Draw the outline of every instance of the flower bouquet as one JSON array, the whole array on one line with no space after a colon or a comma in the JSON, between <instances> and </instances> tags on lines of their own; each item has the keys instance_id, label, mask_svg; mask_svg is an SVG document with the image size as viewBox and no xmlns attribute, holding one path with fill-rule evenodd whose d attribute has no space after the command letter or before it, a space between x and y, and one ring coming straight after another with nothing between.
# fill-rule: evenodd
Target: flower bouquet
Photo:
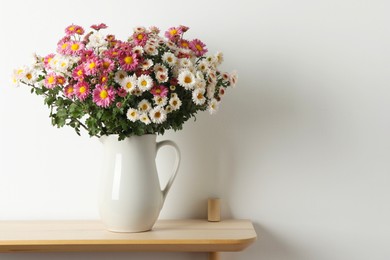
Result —
<instances>
[{"instance_id":1,"label":"flower bouquet","mask_svg":"<svg viewBox=\"0 0 390 260\"><path fill-rule=\"evenodd\" d=\"M65 30L65 36L58 42L56 52L43 57L36 55L32 66L22 67L14 71L13 81L18 85L22 83L31 87L31 92L44 97L44 103L49 107L52 124L58 127L72 126L78 135L83 127L91 136L118 135L120 140L134 135L138 136L148 134L163 134L165 130L172 129L177 130L182 129L183 123L200 111L208 110L212 114L216 111L227 87L236 85L237 73L222 73L217 69L223 60L223 55L220 51L214 55L206 55L207 51L205 44L197 39L190 40L184 39L183 35L189 28L185 26L172 27L164 33L165 38L159 35L160 30L156 27L136 27L130 37L124 42L111 35L103 35L101 30L107 28L106 24L91 25L91 31L87 32L79 25L70 25Z\"/></svg>"}]
</instances>

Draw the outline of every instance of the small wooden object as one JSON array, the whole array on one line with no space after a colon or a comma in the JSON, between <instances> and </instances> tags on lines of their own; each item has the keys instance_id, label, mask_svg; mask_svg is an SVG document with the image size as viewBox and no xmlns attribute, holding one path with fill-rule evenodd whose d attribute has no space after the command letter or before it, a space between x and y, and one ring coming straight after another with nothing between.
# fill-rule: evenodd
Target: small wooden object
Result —
<instances>
[{"instance_id":1,"label":"small wooden object","mask_svg":"<svg viewBox=\"0 0 390 260\"><path fill-rule=\"evenodd\" d=\"M220 217L220 199L218 198L209 198L208 201L208 221L213 222L219 222L221 218Z\"/></svg>"},{"instance_id":2,"label":"small wooden object","mask_svg":"<svg viewBox=\"0 0 390 260\"><path fill-rule=\"evenodd\" d=\"M218 198L209 198L208 201L208 221L211 222L220 222L220 199ZM220 260L220 253L218 252L210 252L209 255L209 260Z\"/></svg>"}]
</instances>

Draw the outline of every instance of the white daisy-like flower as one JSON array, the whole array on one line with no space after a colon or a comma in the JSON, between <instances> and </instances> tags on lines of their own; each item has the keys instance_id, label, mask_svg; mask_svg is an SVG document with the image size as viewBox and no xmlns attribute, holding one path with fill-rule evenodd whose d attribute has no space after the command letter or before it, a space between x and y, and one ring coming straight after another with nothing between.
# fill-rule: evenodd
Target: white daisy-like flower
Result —
<instances>
[{"instance_id":1,"label":"white daisy-like flower","mask_svg":"<svg viewBox=\"0 0 390 260\"><path fill-rule=\"evenodd\" d=\"M26 68L23 72L21 76L21 80L26 83L29 84L35 84L37 79L37 77L35 71L31 68Z\"/></svg>"},{"instance_id":2,"label":"white daisy-like flower","mask_svg":"<svg viewBox=\"0 0 390 260\"><path fill-rule=\"evenodd\" d=\"M143 99L138 105L138 107L139 111L143 112L147 112L151 109L151 105L150 102L145 99Z\"/></svg>"},{"instance_id":3,"label":"white daisy-like flower","mask_svg":"<svg viewBox=\"0 0 390 260\"><path fill-rule=\"evenodd\" d=\"M62 73L66 73L68 69L72 65L70 59L64 56L60 56L60 54L56 59L55 70Z\"/></svg>"},{"instance_id":4,"label":"white daisy-like flower","mask_svg":"<svg viewBox=\"0 0 390 260\"><path fill-rule=\"evenodd\" d=\"M159 96L154 96L154 99L153 97L154 103L157 105L155 106L159 106L161 107L166 105L167 103L167 97Z\"/></svg>"},{"instance_id":5,"label":"white daisy-like flower","mask_svg":"<svg viewBox=\"0 0 390 260\"><path fill-rule=\"evenodd\" d=\"M104 35L98 32L95 32L89 36L89 41L86 47L89 48L98 48L103 46L107 44L107 42Z\"/></svg>"},{"instance_id":6,"label":"white daisy-like flower","mask_svg":"<svg viewBox=\"0 0 390 260\"><path fill-rule=\"evenodd\" d=\"M210 114L213 114L217 112L219 107L219 102L215 99L213 97L213 100L212 98L208 104L207 110L208 110Z\"/></svg>"},{"instance_id":7,"label":"white daisy-like flower","mask_svg":"<svg viewBox=\"0 0 390 260\"><path fill-rule=\"evenodd\" d=\"M165 66L160 63L156 64L155 63L154 70L155 73L160 72L167 73L168 71L168 70Z\"/></svg>"},{"instance_id":8,"label":"white daisy-like flower","mask_svg":"<svg viewBox=\"0 0 390 260\"><path fill-rule=\"evenodd\" d=\"M237 71L233 71L230 75L230 83L232 87L235 87L237 82L238 76Z\"/></svg>"},{"instance_id":9,"label":"white daisy-like flower","mask_svg":"<svg viewBox=\"0 0 390 260\"><path fill-rule=\"evenodd\" d=\"M171 93L171 98L177 98L178 97L177 93Z\"/></svg>"},{"instance_id":10,"label":"white daisy-like flower","mask_svg":"<svg viewBox=\"0 0 390 260\"><path fill-rule=\"evenodd\" d=\"M148 113L143 113L139 115L139 120L143 123L147 125L149 125L151 122L147 114Z\"/></svg>"},{"instance_id":11,"label":"white daisy-like flower","mask_svg":"<svg viewBox=\"0 0 390 260\"><path fill-rule=\"evenodd\" d=\"M182 103L180 99L176 96L175 97L171 97L170 101L169 99L169 104L171 107L173 111L177 110L181 107Z\"/></svg>"},{"instance_id":12,"label":"white daisy-like flower","mask_svg":"<svg viewBox=\"0 0 390 260\"><path fill-rule=\"evenodd\" d=\"M209 64L207 60L203 60L197 65L197 69L204 73L206 73L207 72L209 68Z\"/></svg>"},{"instance_id":13,"label":"white daisy-like flower","mask_svg":"<svg viewBox=\"0 0 390 260\"><path fill-rule=\"evenodd\" d=\"M194 90L192 94L192 98L193 102L197 105L203 105L205 103L206 99L204 95L205 91L206 90L202 88L198 88Z\"/></svg>"},{"instance_id":14,"label":"white daisy-like flower","mask_svg":"<svg viewBox=\"0 0 390 260\"><path fill-rule=\"evenodd\" d=\"M176 64L177 60L176 56L173 53L169 52L165 52L162 57L163 62L167 63L170 67L172 67Z\"/></svg>"},{"instance_id":15,"label":"white daisy-like flower","mask_svg":"<svg viewBox=\"0 0 390 260\"><path fill-rule=\"evenodd\" d=\"M160 124L166 121L167 117L167 115L164 109L160 107L155 107L149 111L149 116L152 122L158 124Z\"/></svg>"},{"instance_id":16,"label":"white daisy-like flower","mask_svg":"<svg viewBox=\"0 0 390 260\"><path fill-rule=\"evenodd\" d=\"M164 72L157 72L156 77L157 81L160 83L164 83L168 81L168 73Z\"/></svg>"},{"instance_id":17,"label":"white daisy-like flower","mask_svg":"<svg viewBox=\"0 0 390 260\"><path fill-rule=\"evenodd\" d=\"M222 52L217 52L215 55L216 61L217 59L217 64L219 65L224 61L224 57Z\"/></svg>"},{"instance_id":18,"label":"white daisy-like flower","mask_svg":"<svg viewBox=\"0 0 390 260\"><path fill-rule=\"evenodd\" d=\"M122 70L120 70L116 72L114 78L115 82L119 84L121 84L122 80L128 76L126 72Z\"/></svg>"},{"instance_id":19,"label":"white daisy-like flower","mask_svg":"<svg viewBox=\"0 0 390 260\"><path fill-rule=\"evenodd\" d=\"M146 28L142 26L137 26L139 27L135 27L134 30L135 33L142 33L146 31Z\"/></svg>"},{"instance_id":20,"label":"white daisy-like flower","mask_svg":"<svg viewBox=\"0 0 390 260\"><path fill-rule=\"evenodd\" d=\"M209 63L210 65L215 67L216 66L218 62L218 58L215 56L210 56L206 57L206 59Z\"/></svg>"},{"instance_id":21,"label":"white daisy-like flower","mask_svg":"<svg viewBox=\"0 0 390 260\"><path fill-rule=\"evenodd\" d=\"M167 114L171 113L173 110L171 106L169 105L165 107L165 110Z\"/></svg>"},{"instance_id":22,"label":"white daisy-like flower","mask_svg":"<svg viewBox=\"0 0 390 260\"><path fill-rule=\"evenodd\" d=\"M195 76L191 72L187 70L182 70L184 71L181 71L178 77L178 81L180 85L184 87L184 88L188 90L193 89L196 82L195 80Z\"/></svg>"},{"instance_id":23,"label":"white daisy-like flower","mask_svg":"<svg viewBox=\"0 0 390 260\"><path fill-rule=\"evenodd\" d=\"M177 45L173 42L172 41L168 41L167 43L166 41L166 44L171 50L175 51L177 49Z\"/></svg>"},{"instance_id":24,"label":"white daisy-like flower","mask_svg":"<svg viewBox=\"0 0 390 260\"><path fill-rule=\"evenodd\" d=\"M16 87L20 86L20 81L25 74L25 71L28 69L25 67L21 67L17 69L16 69L13 71L12 82Z\"/></svg>"},{"instance_id":25,"label":"white daisy-like flower","mask_svg":"<svg viewBox=\"0 0 390 260\"><path fill-rule=\"evenodd\" d=\"M142 55L144 51L142 46L136 45L138 46L136 46L132 48L132 52L138 55L139 56L141 56Z\"/></svg>"},{"instance_id":26,"label":"white daisy-like flower","mask_svg":"<svg viewBox=\"0 0 390 260\"><path fill-rule=\"evenodd\" d=\"M158 54L158 50L157 49L154 45L148 44L146 44L144 48L144 51L149 55L150 55L154 56Z\"/></svg>"},{"instance_id":27,"label":"white daisy-like flower","mask_svg":"<svg viewBox=\"0 0 390 260\"><path fill-rule=\"evenodd\" d=\"M140 75L142 76L138 77L137 84L139 89L144 92L145 91L150 90L152 88L153 82L152 78L148 75Z\"/></svg>"},{"instance_id":28,"label":"white daisy-like flower","mask_svg":"<svg viewBox=\"0 0 390 260\"><path fill-rule=\"evenodd\" d=\"M185 68L192 67L193 65L190 59L186 58L182 58L180 59L179 60L179 64L180 66Z\"/></svg>"},{"instance_id":29,"label":"white daisy-like flower","mask_svg":"<svg viewBox=\"0 0 390 260\"><path fill-rule=\"evenodd\" d=\"M214 98L216 87L216 83L210 83L207 87L207 92L206 94L208 99L210 99Z\"/></svg>"},{"instance_id":30,"label":"white daisy-like flower","mask_svg":"<svg viewBox=\"0 0 390 260\"><path fill-rule=\"evenodd\" d=\"M120 83L121 87L125 89L127 92L131 92L136 88L137 80L136 75L131 75L133 76L126 76Z\"/></svg>"},{"instance_id":31,"label":"white daisy-like flower","mask_svg":"<svg viewBox=\"0 0 390 260\"><path fill-rule=\"evenodd\" d=\"M141 66L143 70L147 70L153 66L153 61L150 59L145 59L141 65Z\"/></svg>"},{"instance_id":32,"label":"white daisy-like flower","mask_svg":"<svg viewBox=\"0 0 390 260\"><path fill-rule=\"evenodd\" d=\"M229 74L225 72L225 73L222 74L222 78L224 82L230 82L230 75Z\"/></svg>"},{"instance_id":33,"label":"white daisy-like flower","mask_svg":"<svg viewBox=\"0 0 390 260\"><path fill-rule=\"evenodd\" d=\"M206 83L204 79L202 79L196 78L196 81L195 88L201 88L205 89L206 87Z\"/></svg>"},{"instance_id":34,"label":"white daisy-like flower","mask_svg":"<svg viewBox=\"0 0 390 260\"><path fill-rule=\"evenodd\" d=\"M134 121L138 120L139 116L138 111L136 109L130 108L129 108L126 114L128 119L132 122L136 122Z\"/></svg>"}]
</instances>

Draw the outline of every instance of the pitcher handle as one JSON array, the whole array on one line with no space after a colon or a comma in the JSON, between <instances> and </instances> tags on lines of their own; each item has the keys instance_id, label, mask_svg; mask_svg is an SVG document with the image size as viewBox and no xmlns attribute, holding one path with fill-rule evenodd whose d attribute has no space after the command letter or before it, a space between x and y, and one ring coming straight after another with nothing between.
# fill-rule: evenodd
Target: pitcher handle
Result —
<instances>
[{"instance_id":1,"label":"pitcher handle","mask_svg":"<svg viewBox=\"0 0 390 260\"><path fill-rule=\"evenodd\" d=\"M177 145L172 141L168 140L164 140L164 141L157 142L157 152L162 147L166 145L174 148L176 156L174 165L173 172L170 178L165 187L162 191L163 199L163 204L164 202L166 197L176 177L180 163L181 159L180 151Z\"/></svg>"}]
</instances>

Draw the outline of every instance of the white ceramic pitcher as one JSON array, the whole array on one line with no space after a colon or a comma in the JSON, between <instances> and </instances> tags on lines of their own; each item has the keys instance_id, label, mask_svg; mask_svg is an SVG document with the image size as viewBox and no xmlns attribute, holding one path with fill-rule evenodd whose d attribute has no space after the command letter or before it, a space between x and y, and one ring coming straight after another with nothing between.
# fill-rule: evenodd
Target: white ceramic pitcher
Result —
<instances>
[{"instance_id":1,"label":"white ceramic pitcher","mask_svg":"<svg viewBox=\"0 0 390 260\"><path fill-rule=\"evenodd\" d=\"M102 222L105 224L108 230L116 232L139 232L151 230L158 217L163 205L168 192L177 174L180 162L180 152L178 147L174 142L167 140L156 143L156 135L151 134L147 135L130 137L124 140L118 141L118 135L101 136L100 140L103 145L104 152L102 164L103 170L100 181L99 200L99 209ZM155 160L157 152L161 147L166 145L170 146L175 149L176 155L173 172L164 189L161 190Z\"/></svg>"}]
</instances>

